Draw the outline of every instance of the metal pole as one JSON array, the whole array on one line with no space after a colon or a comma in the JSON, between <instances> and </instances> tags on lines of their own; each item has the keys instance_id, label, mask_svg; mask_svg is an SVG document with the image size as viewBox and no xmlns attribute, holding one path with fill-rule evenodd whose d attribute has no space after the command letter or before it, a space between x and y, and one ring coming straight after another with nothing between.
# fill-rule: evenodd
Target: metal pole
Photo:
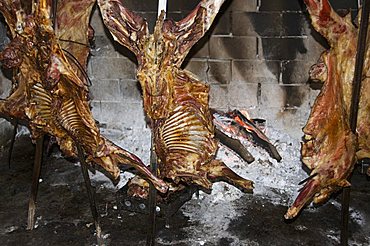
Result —
<instances>
[{"instance_id":1,"label":"metal pole","mask_svg":"<svg viewBox=\"0 0 370 246\"><path fill-rule=\"evenodd\" d=\"M167 6L167 0L159 0L158 3L158 16L160 15L162 10L166 11L165 12L164 18L166 18Z\"/></svg>"},{"instance_id":2,"label":"metal pole","mask_svg":"<svg viewBox=\"0 0 370 246\"><path fill-rule=\"evenodd\" d=\"M358 115L358 108L360 100L361 85L362 81L363 68L366 51L366 47L368 26L369 15L370 9L370 5L369 0L363 0L361 21L359 31L355 68L353 84L352 93L352 98L350 116L350 125L352 132L356 134L357 121ZM343 188L341 215L342 215L341 244L343 246L348 245L349 230L348 228L349 214L350 192L350 187Z\"/></svg>"},{"instance_id":3,"label":"metal pole","mask_svg":"<svg viewBox=\"0 0 370 246\"><path fill-rule=\"evenodd\" d=\"M43 135L36 139L36 147L34 163L32 181L31 191L31 195L29 201L28 217L27 230L33 230L35 222L36 201L37 195L38 190L39 180L41 169L43 155L43 151L44 135Z\"/></svg>"},{"instance_id":4,"label":"metal pole","mask_svg":"<svg viewBox=\"0 0 370 246\"><path fill-rule=\"evenodd\" d=\"M104 242L102 236L102 232L100 224L100 216L97 210L97 208L95 198L95 190L91 185L91 181L88 172L87 164L85 160L85 157L84 152L81 146L77 143L76 144L78 152L78 157L80 161L81 169L83 176L88 195L90 207L93 217L96 231L97 243L100 246L104 245Z\"/></svg>"},{"instance_id":5,"label":"metal pole","mask_svg":"<svg viewBox=\"0 0 370 246\"><path fill-rule=\"evenodd\" d=\"M147 237L147 241L146 245L149 246L153 246L155 245L156 237L156 200L157 192L153 184L151 183L150 182L149 195L148 207L149 213L149 220L150 222L149 229ZM150 165L152 170L152 172L156 177L158 168L157 165L157 157L155 151L154 138L152 134L151 145Z\"/></svg>"}]
</instances>

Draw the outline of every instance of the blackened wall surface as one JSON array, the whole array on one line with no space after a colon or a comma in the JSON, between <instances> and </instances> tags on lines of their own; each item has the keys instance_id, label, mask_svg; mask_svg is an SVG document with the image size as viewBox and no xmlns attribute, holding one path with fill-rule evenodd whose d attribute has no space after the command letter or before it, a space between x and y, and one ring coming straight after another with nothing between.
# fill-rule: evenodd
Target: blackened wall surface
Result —
<instances>
[{"instance_id":1,"label":"blackened wall surface","mask_svg":"<svg viewBox=\"0 0 370 246\"><path fill-rule=\"evenodd\" d=\"M229 109L236 108L249 110L253 117L261 117L267 119L269 125L288 132L297 137L301 137L301 131L317 93L307 85L309 67L316 61L326 44L320 36L312 30L309 19L302 0L227 0L222 8L211 29L192 50L184 63L184 67L194 73L211 86L210 105L220 109ZM148 135L142 108L142 100L136 77L136 61L134 56L125 48L114 42L102 23L98 8L91 19L96 35L96 46L89 61L89 74L93 82L91 89L93 112L95 116L103 126L127 131L127 135ZM126 6L146 18L152 31L157 15L157 0L124 0ZM169 0L167 17L179 20L184 17L198 4L200 0ZM331 0L332 5L342 13L349 9L356 10L357 0ZM10 87L10 81L1 75L0 82L0 98L6 97ZM5 121L0 119L0 135L8 131ZM3 37L6 30L2 27L1 32Z\"/></svg>"}]
</instances>

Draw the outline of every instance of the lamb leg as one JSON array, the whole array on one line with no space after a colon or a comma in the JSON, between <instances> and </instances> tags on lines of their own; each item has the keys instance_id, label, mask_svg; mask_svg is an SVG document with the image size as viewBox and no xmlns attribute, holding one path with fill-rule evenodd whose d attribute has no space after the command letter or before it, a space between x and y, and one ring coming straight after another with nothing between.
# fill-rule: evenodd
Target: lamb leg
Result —
<instances>
[{"instance_id":1,"label":"lamb leg","mask_svg":"<svg viewBox=\"0 0 370 246\"><path fill-rule=\"evenodd\" d=\"M253 191L253 181L248 180L243 178L237 174L228 167L227 167L225 163L219 160L212 160L211 162L203 166L204 167L201 168L206 170L208 175L208 178L212 180L221 180L226 182L236 187L245 192L252 193Z\"/></svg>"}]
</instances>

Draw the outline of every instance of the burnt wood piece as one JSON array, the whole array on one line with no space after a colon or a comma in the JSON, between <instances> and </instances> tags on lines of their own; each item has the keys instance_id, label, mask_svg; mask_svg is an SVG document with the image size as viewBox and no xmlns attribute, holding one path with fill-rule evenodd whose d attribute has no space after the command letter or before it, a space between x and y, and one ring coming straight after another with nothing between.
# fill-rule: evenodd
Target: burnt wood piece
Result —
<instances>
[{"instance_id":1,"label":"burnt wood piece","mask_svg":"<svg viewBox=\"0 0 370 246\"><path fill-rule=\"evenodd\" d=\"M220 0L202 0L194 10L185 18L177 22L163 18L163 12L158 19L153 34L149 34L147 22L140 16L124 7L126 1L110 0L98 0L104 22L116 41L129 49L136 55L138 62L137 76L143 92L144 110L151 122L158 162L159 177L166 180L172 192L189 185L197 185L206 190L210 190L214 181L221 180L228 182L242 190L251 192L253 188L253 182L240 177L229 168L221 160L215 160L215 155L218 148L217 142L214 137L214 126L208 104L209 86L188 71L181 69L181 65L192 46L202 37L209 28L224 1ZM148 193L147 184L137 179L129 192L140 197L146 197Z\"/></svg>"},{"instance_id":2,"label":"burnt wood piece","mask_svg":"<svg viewBox=\"0 0 370 246\"><path fill-rule=\"evenodd\" d=\"M295 217L304 206L313 200L314 203L321 203L327 200L333 192L350 185L347 179L352 172L356 159L368 158L370 154L370 106L370 82L368 78L369 64L369 42L366 46L366 55L362 77L361 94L359 100L357 134L352 133L350 125L350 112L356 55L357 51L358 29L351 21L350 16L340 17L332 8L327 0L305 0L314 28L328 40L331 48L323 53L318 62L310 70L311 79L324 82L323 87L313 107L307 123L303 130L305 134L302 146L302 161L311 171L311 175L293 204L284 217L290 219Z\"/></svg>"},{"instance_id":3,"label":"burnt wood piece","mask_svg":"<svg viewBox=\"0 0 370 246\"><path fill-rule=\"evenodd\" d=\"M92 29L88 26L91 10L96 0L84 0L80 1L62 0L58 2L55 30L53 29L50 17L51 7L51 1L40 0L34 7L32 13L27 14L22 10L20 1L1 0L0 5L0 10L9 26L12 40L0 55L0 59L5 67L19 71L16 75L17 84L13 93L5 100L0 100L0 116L15 118L29 126L34 139L45 133L55 137L63 153L70 157L77 157L76 143L82 147L87 156L87 162L99 164L113 179L119 178L119 165L129 165L134 167L159 190L164 193L167 189L167 184L152 175L150 171L137 156L115 145L107 139L102 137L89 108L88 95L88 79L86 75L86 65L89 52L89 39L92 35Z\"/></svg>"},{"instance_id":4,"label":"burnt wood piece","mask_svg":"<svg viewBox=\"0 0 370 246\"><path fill-rule=\"evenodd\" d=\"M276 148L270 141L265 134L261 131L257 125L257 120L250 119L239 110L235 110L227 112L223 112L218 110L211 109L213 117L213 121L216 127L216 138L219 138L222 143L232 148L244 159L245 155L245 160L249 163L255 160L249 157L250 160L248 160L248 155L251 155L246 152L246 148L239 145L241 145L240 141L245 141L247 140L263 148L268 151L269 155L278 161L282 159ZM225 138L225 136L230 135L233 140ZM227 134L221 135L221 131Z\"/></svg>"}]
</instances>

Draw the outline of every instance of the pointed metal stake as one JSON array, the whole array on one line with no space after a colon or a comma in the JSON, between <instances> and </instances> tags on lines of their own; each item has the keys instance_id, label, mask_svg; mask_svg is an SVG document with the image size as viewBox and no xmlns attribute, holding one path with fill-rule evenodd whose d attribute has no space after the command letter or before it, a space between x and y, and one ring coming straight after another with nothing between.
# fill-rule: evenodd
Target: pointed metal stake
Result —
<instances>
[{"instance_id":1,"label":"pointed metal stake","mask_svg":"<svg viewBox=\"0 0 370 246\"><path fill-rule=\"evenodd\" d=\"M14 145L16 137L18 125L17 121L14 125L14 127L12 137L9 148L8 155L8 164L9 170L11 166L12 152L13 154Z\"/></svg>"},{"instance_id":2,"label":"pointed metal stake","mask_svg":"<svg viewBox=\"0 0 370 246\"><path fill-rule=\"evenodd\" d=\"M43 151L44 135L41 135L36 141L36 147L34 163L32 180L31 195L29 201L28 217L27 230L33 230L35 222L35 221L36 199L38 190L38 186L39 182L41 167L42 163Z\"/></svg>"},{"instance_id":3,"label":"pointed metal stake","mask_svg":"<svg viewBox=\"0 0 370 246\"><path fill-rule=\"evenodd\" d=\"M358 111L361 93L362 76L366 52L366 48L369 19L370 5L370 0L362 0L362 10L361 21L359 29L359 33L357 45L357 50L355 67L353 83L352 94L352 98L350 116L350 124L352 132L356 134L357 123L358 115ZM350 189L351 187L347 187L343 189L342 199L341 218L342 225L341 228L341 246L348 246L349 228L348 224L349 220Z\"/></svg>"},{"instance_id":4,"label":"pointed metal stake","mask_svg":"<svg viewBox=\"0 0 370 246\"><path fill-rule=\"evenodd\" d=\"M87 164L85 160L85 155L83 150L79 144L75 144L77 145L78 155L79 161L80 159L81 168L87 191L90 205L90 207L93 217L96 230L97 242L99 246L104 245L103 239L101 234L102 234L101 228L100 225L100 217L98 213L95 198L95 190L91 185L91 183L88 172Z\"/></svg>"},{"instance_id":5,"label":"pointed metal stake","mask_svg":"<svg viewBox=\"0 0 370 246\"><path fill-rule=\"evenodd\" d=\"M150 183L149 198L148 205L149 203L149 222L150 220L148 235L147 233L147 238L146 245L149 246L153 246L155 245L156 237L156 205L157 205L156 201L157 191L154 186ZM157 176L157 168L158 170L157 163L157 157L155 151L153 134L152 136L151 147L150 164L152 169L152 173Z\"/></svg>"}]
</instances>

